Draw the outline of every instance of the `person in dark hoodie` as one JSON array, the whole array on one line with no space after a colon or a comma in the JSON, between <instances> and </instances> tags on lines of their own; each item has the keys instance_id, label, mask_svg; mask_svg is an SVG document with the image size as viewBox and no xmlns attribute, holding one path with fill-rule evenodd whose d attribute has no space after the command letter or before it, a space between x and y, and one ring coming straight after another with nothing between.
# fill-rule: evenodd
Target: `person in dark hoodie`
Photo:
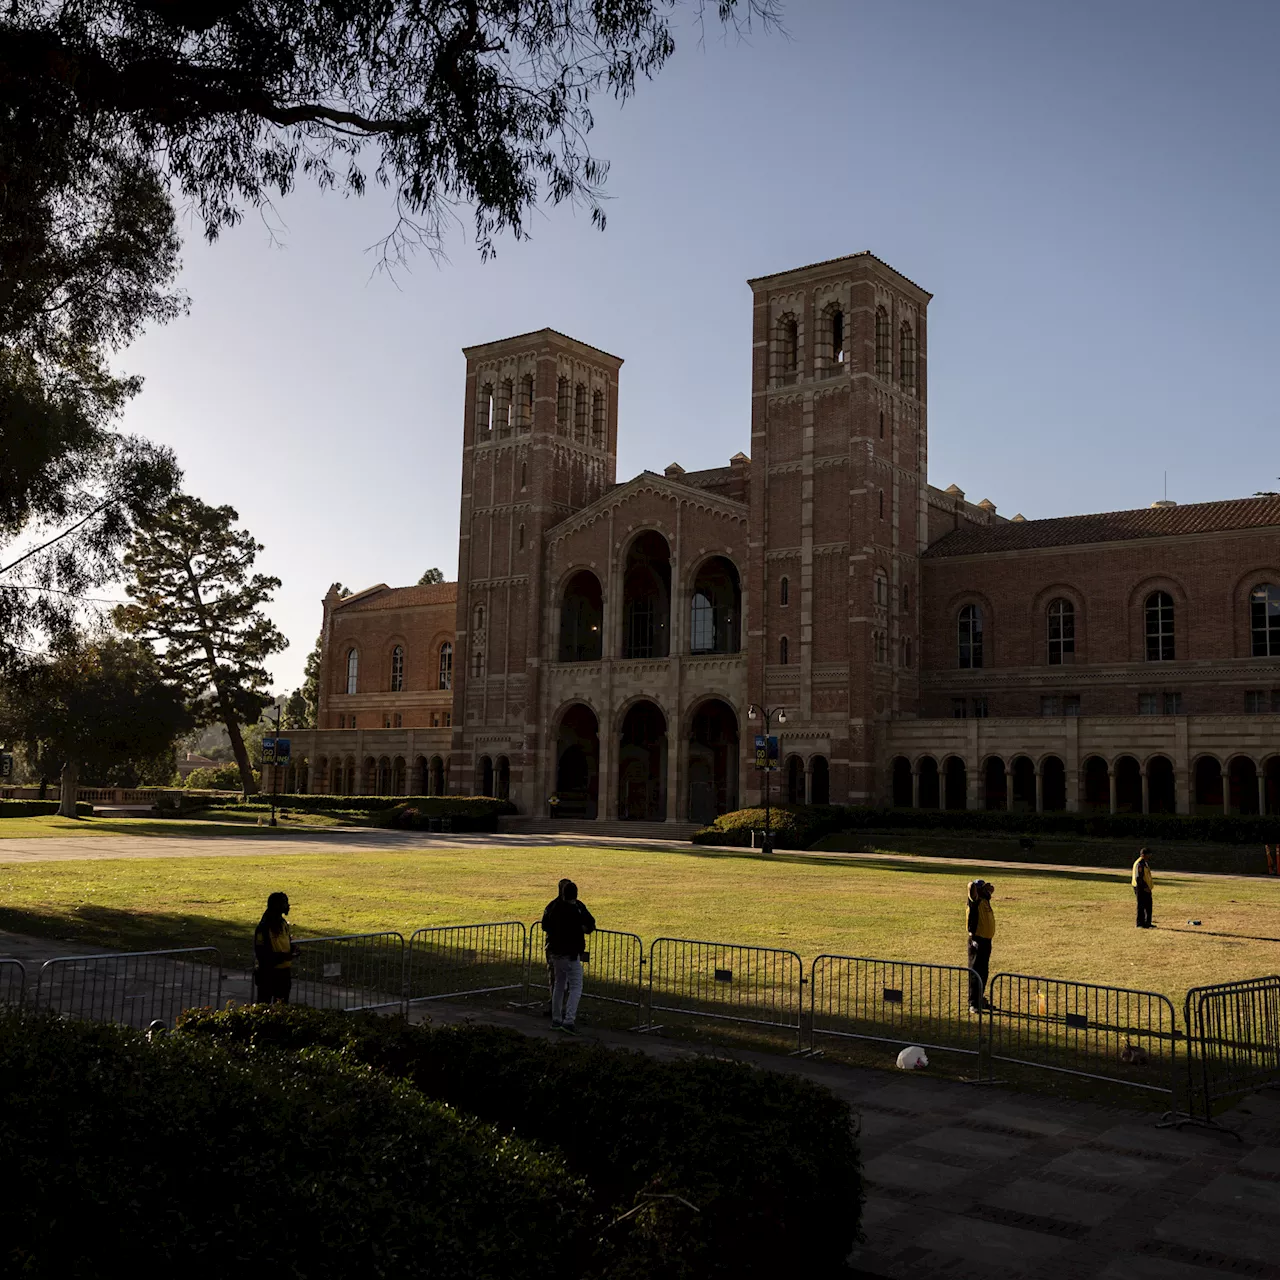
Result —
<instances>
[{"instance_id":1,"label":"person in dark hoodie","mask_svg":"<svg viewBox=\"0 0 1280 1280\"><path fill-rule=\"evenodd\" d=\"M262 1003L288 1002L291 987L292 961L298 950L292 939L290 927L286 918L290 909L288 897L283 891L269 894L265 911L254 933L254 950L256 963L255 978L258 1001Z\"/></svg>"},{"instance_id":2,"label":"person in dark hoodie","mask_svg":"<svg viewBox=\"0 0 1280 1280\"><path fill-rule=\"evenodd\" d=\"M595 920L579 898L576 884L568 878L559 880L559 894L545 909L541 921L546 939L546 950L551 988L551 1015L553 1027L573 1034L583 983L582 962L586 953L585 937L595 931Z\"/></svg>"},{"instance_id":3,"label":"person in dark hoodie","mask_svg":"<svg viewBox=\"0 0 1280 1280\"><path fill-rule=\"evenodd\" d=\"M975 879L968 884L967 929L968 935L967 964L970 969L970 1011L976 1014L991 1007L985 996L993 939L997 928L990 900L995 888L992 884L981 879Z\"/></svg>"}]
</instances>

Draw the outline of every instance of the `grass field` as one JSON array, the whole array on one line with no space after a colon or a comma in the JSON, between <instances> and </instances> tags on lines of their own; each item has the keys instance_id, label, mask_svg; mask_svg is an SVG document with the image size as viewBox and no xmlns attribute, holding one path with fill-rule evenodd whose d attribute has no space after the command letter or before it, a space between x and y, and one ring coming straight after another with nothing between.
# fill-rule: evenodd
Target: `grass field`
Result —
<instances>
[{"instance_id":1,"label":"grass field","mask_svg":"<svg viewBox=\"0 0 1280 1280\"><path fill-rule=\"evenodd\" d=\"M262 813L215 810L194 812L183 819L151 818L89 817L72 819L55 816L20 817L0 819L0 851L4 838L93 837L122 835L175 837L180 836L215 837L222 834L232 834L238 838L250 833L245 828L259 831L269 839L273 830L267 826L257 827L260 816L265 821L269 816L269 810ZM278 817L278 829L307 830L370 824L368 811L340 811L307 814L291 812ZM228 832L227 825L233 825L235 829Z\"/></svg>"},{"instance_id":2,"label":"grass field","mask_svg":"<svg viewBox=\"0 0 1280 1280\"><path fill-rule=\"evenodd\" d=\"M982 865L937 866L911 862L841 863L798 855L764 859L746 852L530 847L448 849L429 845L404 851L274 855L260 863L245 857L0 863L0 928L127 950L214 942L235 959L248 955L250 934L270 890L285 889L292 900L295 935L309 936L489 920L536 920L561 875L572 874L601 926L636 932L646 941L664 935L790 948L807 960L823 952L945 963L963 963L965 884ZM1216 880L1157 873L1155 931L1136 931L1128 876L1106 871L1003 870L986 873L995 882L998 928L992 968L1161 991L1179 1000L1189 985L1275 972L1280 966L1280 881Z\"/></svg>"}]
</instances>

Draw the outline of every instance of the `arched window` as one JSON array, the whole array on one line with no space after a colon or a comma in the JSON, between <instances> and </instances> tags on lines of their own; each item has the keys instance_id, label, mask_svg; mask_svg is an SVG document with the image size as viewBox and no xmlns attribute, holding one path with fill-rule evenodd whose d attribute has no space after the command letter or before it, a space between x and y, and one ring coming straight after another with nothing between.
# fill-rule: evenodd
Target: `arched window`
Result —
<instances>
[{"instance_id":1,"label":"arched window","mask_svg":"<svg viewBox=\"0 0 1280 1280\"><path fill-rule=\"evenodd\" d=\"M885 516L885 500L884 491L879 491L879 517L882 521Z\"/></svg>"},{"instance_id":2,"label":"arched window","mask_svg":"<svg viewBox=\"0 0 1280 1280\"><path fill-rule=\"evenodd\" d=\"M506 379L500 384L497 407L497 433L500 438L508 437L511 432L511 420L513 400L513 385L511 379Z\"/></svg>"},{"instance_id":3,"label":"arched window","mask_svg":"<svg viewBox=\"0 0 1280 1280\"><path fill-rule=\"evenodd\" d=\"M1253 656L1266 657L1280 657L1280 589L1271 584L1263 584L1254 588L1250 594L1250 616Z\"/></svg>"},{"instance_id":4,"label":"arched window","mask_svg":"<svg viewBox=\"0 0 1280 1280\"><path fill-rule=\"evenodd\" d=\"M446 641L440 646L438 669L438 689L447 690L451 689L452 679L453 647L451 642Z\"/></svg>"},{"instance_id":5,"label":"arched window","mask_svg":"<svg viewBox=\"0 0 1280 1280\"><path fill-rule=\"evenodd\" d=\"M605 394L597 389L592 395L592 411L591 442L593 447L601 448L604 444L606 426L605 421Z\"/></svg>"},{"instance_id":6,"label":"arched window","mask_svg":"<svg viewBox=\"0 0 1280 1280\"><path fill-rule=\"evenodd\" d=\"M574 395L574 439L580 442L585 442L587 438L589 410L586 385L579 383L575 386Z\"/></svg>"},{"instance_id":7,"label":"arched window","mask_svg":"<svg viewBox=\"0 0 1280 1280\"><path fill-rule=\"evenodd\" d=\"M485 613L483 605L477 605L474 614L474 627L477 632L483 630L484 624Z\"/></svg>"},{"instance_id":8,"label":"arched window","mask_svg":"<svg viewBox=\"0 0 1280 1280\"><path fill-rule=\"evenodd\" d=\"M695 653L710 652L714 651L714 609L710 598L705 592L699 591L693 595L691 610L691 652Z\"/></svg>"},{"instance_id":9,"label":"arched window","mask_svg":"<svg viewBox=\"0 0 1280 1280\"><path fill-rule=\"evenodd\" d=\"M888 581L884 570L876 570L874 577L874 603L879 606L888 606Z\"/></svg>"},{"instance_id":10,"label":"arched window","mask_svg":"<svg viewBox=\"0 0 1280 1280\"><path fill-rule=\"evenodd\" d=\"M398 645L393 648L391 659L390 689L393 693L403 691L404 649Z\"/></svg>"},{"instance_id":11,"label":"arched window","mask_svg":"<svg viewBox=\"0 0 1280 1280\"><path fill-rule=\"evenodd\" d=\"M882 441L885 437L885 416L884 411L882 408L879 412L879 437Z\"/></svg>"},{"instance_id":12,"label":"arched window","mask_svg":"<svg viewBox=\"0 0 1280 1280\"><path fill-rule=\"evenodd\" d=\"M520 488L523 492L527 487L528 473L527 462L522 462L520 474Z\"/></svg>"},{"instance_id":13,"label":"arched window","mask_svg":"<svg viewBox=\"0 0 1280 1280\"><path fill-rule=\"evenodd\" d=\"M779 592L779 601L781 606L789 606L789 578L785 576L781 578Z\"/></svg>"},{"instance_id":14,"label":"arched window","mask_svg":"<svg viewBox=\"0 0 1280 1280\"><path fill-rule=\"evenodd\" d=\"M830 358L832 366L838 366L843 364L845 360L845 328L843 310L836 308L831 311L829 316Z\"/></svg>"},{"instance_id":15,"label":"arched window","mask_svg":"<svg viewBox=\"0 0 1280 1280\"><path fill-rule=\"evenodd\" d=\"M691 603L690 651L694 653L735 653L739 648L741 592L739 574L732 562L723 557L712 557L700 567L694 581Z\"/></svg>"},{"instance_id":16,"label":"arched window","mask_svg":"<svg viewBox=\"0 0 1280 1280\"><path fill-rule=\"evenodd\" d=\"M798 372L799 360L798 323L793 315L786 315L779 320L778 335L779 367L781 376L791 380Z\"/></svg>"},{"instance_id":17,"label":"arched window","mask_svg":"<svg viewBox=\"0 0 1280 1280\"><path fill-rule=\"evenodd\" d=\"M877 377L888 380L892 378L892 349L890 323L888 313L882 305L876 308L875 321L875 371Z\"/></svg>"},{"instance_id":18,"label":"arched window","mask_svg":"<svg viewBox=\"0 0 1280 1280\"><path fill-rule=\"evenodd\" d=\"M569 424L571 409L571 391L569 379L565 376L560 376L557 381L557 398L556 421L558 434L567 435L569 431Z\"/></svg>"},{"instance_id":19,"label":"arched window","mask_svg":"<svg viewBox=\"0 0 1280 1280\"><path fill-rule=\"evenodd\" d=\"M904 321L900 327L899 340L899 377L903 390L914 391L916 387L916 338L909 322Z\"/></svg>"},{"instance_id":20,"label":"arched window","mask_svg":"<svg viewBox=\"0 0 1280 1280\"><path fill-rule=\"evenodd\" d=\"M1145 620L1146 661L1173 661L1175 656L1174 623L1174 601L1167 592L1157 591L1147 597L1144 608Z\"/></svg>"},{"instance_id":21,"label":"arched window","mask_svg":"<svg viewBox=\"0 0 1280 1280\"><path fill-rule=\"evenodd\" d=\"M1049 606L1047 619L1048 635L1048 664L1059 665L1073 661L1075 649L1075 612L1073 602L1060 598L1052 601Z\"/></svg>"},{"instance_id":22,"label":"arched window","mask_svg":"<svg viewBox=\"0 0 1280 1280\"><path fill-rule=\"evenodd\" d=\"M982 668L984 664L983 643L983 623L981 609L976 605L970 604L962 607L958 616L958 666L963 669L971 669Z\"/></svg>"},{"instance_id":23,"label":"arched window","mask_svg":"<svg viewBox=\"0 0 1280 1280\"><path fill-rule=\"evenodd\" d=\"M483 441L491 438L493 429L496 409L495 404L494 388L492 383L486 383L481 386L477 406L477 441Z\"/></svg>"},{"instance_id":24,"label":"arched window","mask_svg":"<svg viewBox=\"0 0 1280 1280\"><path fill-rule=\"evenodd\" d=\"M886 633L879 631L873 633L874 655L874 660L878 663L886 663L888 659L888 649Z\"/></svg>"},{"instance_id":25,"label":"arched window","mask_svg":"<svg viewBox=\"0 0 1280 1280\"><path fill-rule=\"evenodd\" d=\"M484 656L481 650L477 649L472 652L472 665L471 676L478 678L484 675Z\"/></svg>"},{"instance_id":26,"label":"arched window","mask_svg":"<svg viewBox=\"0 0 1280 1280\"><path fill-rule=\"evenodd\" d=\"M523 550L525 546L525 528L524 524L520 524L518 528L517 550Z\"/></svg>"},{"instance_id":27,"label":"arched window","mask_svg":"<svg viewBox=\"0 0 1280 1280\"><path fill-rule=\"evenodd\" d=\"M347 658L347 668L346 691L349 695L357 693L358 671L358 651L353 648L348 651Z\"/></svg>"},{"instance_id":28,"label":"arched window","mask_svg":"<svg viewBox=\"0 0 1280 1280\"><path fill-rule=\"evenodd\" d=\"M525 374L520 381L520 392L517 424L519 431L526 432L531 429L534 403L534 377L530 374Z\"/></svg>"},{"instance_id":29,"label":"arched window","mask_svg":"<svg viewBox=\"0 0 1280 1280\"><path fill-rule=\"evenodd\" d=\"M903 666L906 668L911 668L913 663L913 648L911 638L906 638L903 642Z\"/></svg>"},{"instance_id":30,"label":"arched window","mask_svg":"<svg viewBox=\"0 0 1280 1280\"><path fill-rule=\"evenodd\" d=\"M910 589L908 584L903 584L901 591L902 608L904 612L908 612L910 608Z\"/></svg>"},{"instance_id":31,"label":"arched window","mask_svg":"<svg viewBox=\"0 0 1280 1280\"><path fill-rule=\"evenodd\" d=\"M783 636L780 640L779 647L779 663L782 665L788 665L789 661L789 644L787 636Z\"/></svg>"}]
</instances>

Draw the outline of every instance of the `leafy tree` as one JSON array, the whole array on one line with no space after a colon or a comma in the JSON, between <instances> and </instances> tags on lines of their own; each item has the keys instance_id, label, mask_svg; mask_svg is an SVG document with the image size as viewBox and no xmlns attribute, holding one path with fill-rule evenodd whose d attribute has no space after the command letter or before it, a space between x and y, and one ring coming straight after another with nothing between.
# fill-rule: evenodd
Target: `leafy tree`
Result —
<instances>
[{"instance_id":1,"label":"leafy tree","mask_svg":"<svg viewBox=\"0 0 1280 1280\"><path fill-rule=\"evenodd\" d=\"M114 618L122 630L160 644L160 668L184 690L191 710L200 724L219 720L225 725L246 795L258 790L241 726L257 724L262 709L271 703L264 661L289 643L261 610L281 583L277 578L250 573L257 553L263 549L247 530L233 528L239 516L230 506L212 507L192 496L180 495L170 500L139 532L124 560L136 577L125 588L134 603L116 608Z\"/></svg>"},{"instance_id":2,"label":"leafy tree","mask_svg":"<svg viewBox=\"0 0 1280 1280\"><path fill-rule=\"evenodd\" d=\"M180 690L166 682L151 650L140 642L111 637L92 641L79 636L52 654L26 661L11 671L0 702L0 724L7 735L22 742L43 773L61 773L61 815L74 818L77 788L82 773L103 777L128 761L156 761L167 755L171 774L175 738L192 724Z\"/></svg>"},{"instance_id":3,"label":"leafy tree","mask_svg":"<svg viewBox=\"0 0 1280 1280\"><path fill-rule=\"evenodd\" d=\"M315 720L307 701L304 688L300 687L292 692L285 702L282 720L283 727L290 729L305 729L315 727Z\"/></svg>"},{"instance_id":4,"label":"leafy tree","mask_svg":"<svg viewBox=\"0 0 1280 1280\"><path fill-rule=\"evenodd\" d=\"M183 781L183 787L199 790L234 790L242 788L242 777L236 765L229 764L213 768L205 767L192 770Z\"/></svg>"},{"instance_id":5,"label":"leafy tree","mask_svg":"<svg viewBox=\"0 0 1280 1280\"><path fill-rule=\"evenodd\" d=\"M436 566L425 571L418 581L418 585L431 585L444 583L445 579L443 571Z\"/></svg>"}]
</instances>

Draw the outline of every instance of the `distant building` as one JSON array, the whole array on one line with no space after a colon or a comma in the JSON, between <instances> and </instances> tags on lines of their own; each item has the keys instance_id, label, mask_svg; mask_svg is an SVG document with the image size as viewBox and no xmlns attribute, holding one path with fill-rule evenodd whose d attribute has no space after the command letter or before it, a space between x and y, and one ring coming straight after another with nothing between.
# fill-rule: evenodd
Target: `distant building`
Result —
<instances>
[{"instance_id":1,"label":"distant building","mask_svg":"<svg viewBox=\"0 0 1280 1280\"><path fill-rule=\"evenodd\" d=\"M754 280L751 450L714 469L687 473L678 464L616 483L618 358L548 329L468 349L458 583L370 590L325 601L318 730L294 732L292 785L337 792L463 792L510 796L525 813L544 814L553 793L561 816L702 821L760 796L747 705L785 706L779 791L793 801L964 808L1280 812L1280 496L1029 521L927 483L928 293L867 252Z\"/></svg>"},{"instance_id":2,"label":"distant building","mask_svg":"<svg viewBox=\"0 0 1280 1280\"><path fill-rule=\"evenodd\" d=\"M224 761L219 761L196 753L186 752L176 761L176 767L180 779L184 779L191 773L198 769L216 769L228 763Z\"/></svg>"}]
</instances>

